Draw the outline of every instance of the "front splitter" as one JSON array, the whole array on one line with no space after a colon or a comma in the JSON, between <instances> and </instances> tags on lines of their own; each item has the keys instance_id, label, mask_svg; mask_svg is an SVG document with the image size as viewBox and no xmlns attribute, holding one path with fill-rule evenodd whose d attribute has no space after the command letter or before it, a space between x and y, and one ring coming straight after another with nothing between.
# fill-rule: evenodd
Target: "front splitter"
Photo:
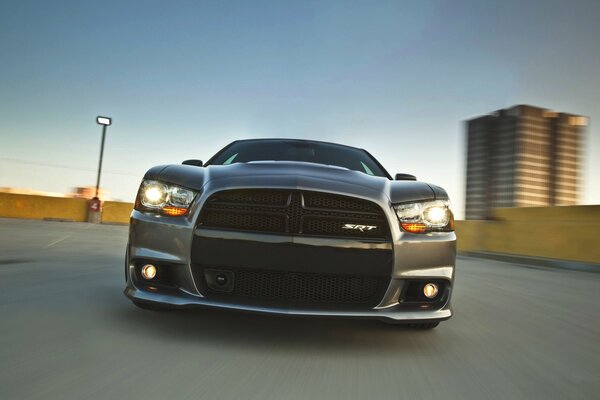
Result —
<instances>
[{"instance_id":1,"label":"front splitter","mask_svg":"<svg viewBox=\"0 0 600 400\"><path fill-rule=\"evenodd\" d=\"M175 294L145 291L128 285L123 292L128 298L135 301L176 308L202 307L278 315L346 318L386 320L390 322L431 322L447 320L452 316L451 308L444 308L440 310L399 310L397 306L365 311L340 310L326 309L319 310L295 308L261 307L243 304L236 304L219 302L179 291Z\"/></svg>"}]
</instances>

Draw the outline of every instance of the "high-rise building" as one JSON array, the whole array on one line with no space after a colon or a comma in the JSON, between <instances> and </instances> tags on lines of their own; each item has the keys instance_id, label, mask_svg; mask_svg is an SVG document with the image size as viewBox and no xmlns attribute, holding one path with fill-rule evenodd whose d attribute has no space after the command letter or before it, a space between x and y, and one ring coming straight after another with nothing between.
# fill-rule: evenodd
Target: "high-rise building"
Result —
<instances>
[{"instance_id":1,"label":"high-rise building","mask_svg":"<svg viewBox=\"0 0 600 400\"><path fill-rule=\"evenodd\" d=\"M466 219L488 219L491 208L508 207L571 205L578 203L581 181L580 167L583 145L583 135L587 121L587 117L554 111L527 105L519 105L466 121L467 143Z\"/></svg>"}]
</instances>

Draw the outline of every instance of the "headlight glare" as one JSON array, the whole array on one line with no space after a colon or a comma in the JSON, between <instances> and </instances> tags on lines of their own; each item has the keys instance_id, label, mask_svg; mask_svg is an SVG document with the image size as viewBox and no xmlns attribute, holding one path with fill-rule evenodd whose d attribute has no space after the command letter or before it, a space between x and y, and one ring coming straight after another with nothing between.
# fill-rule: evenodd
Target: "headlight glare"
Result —
<instances>
[{"instance_id":1,"label":"headlight glare","mask_svg":"<svg viewBox=\"0 0 600 400\"><path fill-rule=\"evenodd\" d=\"M136 209L142 211L160 212L165 215L172 216L179 216L187 214L189 207L196 196L196 192L178 186L166 184L156 181L142 181L136 202Z\"/></svg>"},{"instance_id":2,"label":"headlight glare","mask_svg":"<svg viewBox=\"0 0 600 400\"><path fill-rule=\"evenodd\" d=\"M450 221L451 211L447 202L439 201L427 203L423 210L423 217L425 224L431 227L441 228L447 226Z\"/></svg>"},{"instance_id":3,"label":"headlight glare","mask_svg":"<svg viewBox=\"0 0 600 400\"><path fill-rule=\"evenodd\" d=\"M421 202L396 205L394 207L401 226L405 231L413 233L425 233L435 231L454 231L454 222L453 215L449 201L444 200Z\"/></svg>"},{"instance_id":4,"label":"headlight glare","mask_svg":"<svg viewBox=\"0 0 600 400\"><path fill-rule=\"evenodd\" d=\"M141 193L141 202L143 206L150 208L160 208L166 204L168 197L168 190L167 186L161 183L153 181L147 181L142 184Z\"/></svg>"}]
</instances>

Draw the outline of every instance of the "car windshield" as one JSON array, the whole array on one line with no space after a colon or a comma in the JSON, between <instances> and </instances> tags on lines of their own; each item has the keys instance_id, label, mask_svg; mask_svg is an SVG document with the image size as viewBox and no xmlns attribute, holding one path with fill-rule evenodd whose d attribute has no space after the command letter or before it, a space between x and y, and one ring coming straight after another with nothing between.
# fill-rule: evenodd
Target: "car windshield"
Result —
<instances>
[{"instance_id":1,"label":"car windshield","mask_svg":"<svg viewBox=\"0 0 600 400\"><path fill-rule=\"evenodd\" d=\"M370 154L361 149L328 143L292 140L252 140L235 142L227 147L216 155L206 165L223 165L256 161L298 161L337 166L361 172L370 175L389 178L388 174Z\"/></svg>"}]
</instances>

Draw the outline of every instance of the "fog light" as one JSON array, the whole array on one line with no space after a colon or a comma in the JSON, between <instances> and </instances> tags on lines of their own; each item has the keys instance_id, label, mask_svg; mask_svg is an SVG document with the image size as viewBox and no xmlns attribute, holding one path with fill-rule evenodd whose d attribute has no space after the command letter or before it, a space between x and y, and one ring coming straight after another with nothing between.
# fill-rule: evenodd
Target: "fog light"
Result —
<instances>
[{"instance_id":1,"label":"fog light","mask_svg":"<svg viewBox=\"0 0 600 400\"><path fill-rule=\"evenodd\" d=\"M142 276L146 279L149 280L153 279L156 275L157 271L156 267L150 264L149 264L142 266L141 272Z\"/></svg>"},{"instance_id":2,"label":"fog light","mask_svg":"<svg viewBox=\"0 0 600 400\"><path fill-rule=\"evenodd\" d=\"M436 284L432 283L428 283L423 287L423 292L426 297L430 299L432 299L436 297L438 293L438 287Z\"/></svg>"}]
</instances>

